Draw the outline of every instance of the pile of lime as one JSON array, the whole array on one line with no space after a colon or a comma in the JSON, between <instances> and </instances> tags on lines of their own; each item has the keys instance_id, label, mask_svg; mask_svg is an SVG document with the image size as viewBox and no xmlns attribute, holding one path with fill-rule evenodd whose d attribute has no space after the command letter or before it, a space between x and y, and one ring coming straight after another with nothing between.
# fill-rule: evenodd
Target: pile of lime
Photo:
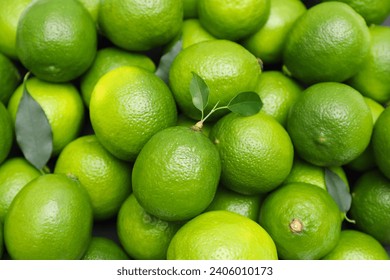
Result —
<instances>
[{"instance_id":1,"label":"pile of lime","mask_svg":"<svg viewBox=\"0 0 390 280\"><path fill-rule=\"evenodd\" d=\"M0 0L0 259L44 259L122 260L126 259L189 260L293 260L310 259L345 260L349 259L378 260L389 259L390 237L390 28L384 23L390 14L390 0L373 0L303 1L297 0L163 0L155 1L121 0Z\"/></svg>"}]
</instances>

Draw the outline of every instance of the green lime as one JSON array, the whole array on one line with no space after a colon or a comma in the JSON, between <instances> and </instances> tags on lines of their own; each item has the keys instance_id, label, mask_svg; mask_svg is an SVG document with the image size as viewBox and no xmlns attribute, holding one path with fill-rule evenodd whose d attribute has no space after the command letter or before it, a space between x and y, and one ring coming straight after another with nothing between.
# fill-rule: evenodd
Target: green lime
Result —
<instances>
[{"instance_id":1,"label":"green lime","mask_svg":"<svg viewBox=\"0 0 390 280\"><path fill-rule=\"evenodd\" d=\"M196 120L200 120L201 114L199 110L193 105L190 90L190 84L193 77L193 72L200 76L205 82L209 89L209 100L204 113L208 114L218 101L220 106L227 105L229 101L239 93L247 91L255 91L261 72L261 68L256 58L248 51L240 45L231 41L223 40L209 40L192 45L180 52L171 65L169 76L169 82L176 101L183 114ZM228 110L220 110L211 116L210 120L220 117L228 112Z\"/></svg>"},{"instance_id":2,"label":"green lime","mask_svg":"<svg viewBox=\"0 0 390 280\"><path fill-rule=\"evenodd\" d=\"M287 116L291 106L293 105L300 95L300 94L303 89L297 82L278 71L264 71L260 77L256 92L258 93L263 103L262 111L275 118L279 123L285 127L287 120Z\"/></svg>"},{"instance_id":3,"label":"green lime","mask_svg":"<svg viewBox=\"0 0 390 280\"><path fill-rule=\"evenodd\" d=\"M85 104L89 106L91 95L96 84L101 77L108 72L119 67L124 66L135 66L146 69L151 72L154 72L156 68L154 62L150 58L145 55L136 53L131 53L117 48L111 47L101 49L97 52L96 57L93 63L86 73L82 76L80 85L81 91Z\"/></svg>"},{"instance_id":4,"label":"green lime","mask_svg":"<svg viewBox=\"0 0 390 280\"><path fill-rule=\"evenodd\" d=\"M137 67L129 66L124 66L115 69L107 73L97 82L90 100L90 118L95 133L100 143L110 152L115 156L123 160L130 161L134 161L142 148L152 135L159 131L176 123L177 119L177 115L176 106L171 92L167 85L155 75L148 71Z\"/></svg>"},{"instance_id":5,"label":"green lime","mask_svg":"<svg viewBox=\"0 0 390 280\"><path fill-rule=\"evenodd\" d=\"M87 191L90 197L93 209L95 220L104 220L112 217L116 215L121 205L131 192L131 165L118 159L108 152L98 141L95 135L87 135L79 138L68 144L60 154L56 162L54 172L66 174L69 177L77 179Z\"/></svg>"},{"instance_id":6,"label":"green lime","mask_svg":"<svg viewBox=\"0 0 390 280\"><path fill-rule=\"evenodd\" d=\"M216 146L220 154L222 166L221 181L222 185L234 191L244 194L256 194L268 192L279 186L285 179L288 175L292 167L294 152L291 140L285 129L272 117L262 112L248 117L241 116L235 113L231 113L222 118L214 125L210 134L210 138Z\"/></svg>"},{"instance_id":7,"label":"green lime","mask_svg":"<svg viewBox=\"0 0 390 280\"><path fill-rule=\"evenodd\" d=\"M390 212L390 180L384 176L378 170L375 170L364 173L358 180L352 190L352 203L350 211L351 217L356 223L357 228L366 233L372 236L384 245L390 245L390 217L388 213Z\"/></svg>"},{"instance_id":8,"label":"green lime","mask_svg":"<svg viewBox=\"0 0 390 280\"><path fill-rule=\"evenodd\" d=\"M10 60L5 56L1 53L0 54L0 78L1 76L0 83L0 102L2 102L6 106L8 102L10 97L18 85L20 80L20 75L18 70L11 60Z\"/></svg>"},{"instance_id":9,"label":"green lime","mask_svg":"<svg viewBox=\"0 0 390 280\"><path fill-rule=\"evenodd\" d=\"M23 158L10 158L0 166L0 222L4 222L6 215L11 204L15 197L25 185L34 179L41 175L41 172L31 165L28 161Z\"/></svg>"},{"instance_id":10,"label":"green lime","mask_svg":"<svg viewBox=\"0 0 390 280\"><path fill-rule=\"evenodd\" d=\"M84 108L82 99L76 87L70 83L56 83L46 82L35 77L32 77L27 82L27 89L31 95L42 108L47 117L52 130L53 140L53 155L58 155L64 147L78 136L83 124L84 118ZM8 109L12 117L13 123L15 123L20 101L23 94L24 86L20 85L11 97L8 105Z\"/></svg>"},{"instance_id":11,"label":"green lime","mask_svg":"<svg viewBox=\"0 0 390 280\"><path fill-rule=\"evenodd\" d=\"M230 190L223 187L219 187L215 195L213 200L206 210L207 211L224 210L236 213L256 221L259 215L260 205L263 195L244 195Z\"/></svg>"},{"instance_id":12,"label":"green lime","mask_svg":"<svg viewBox=\"0 0 390 280\"><path fill-rule=\"evenodd\" d=\"M321 259L330 260L388 260L389 256L383 246L373 237L365 233L354 230L343 230L341 232L339 241L335 248L329 253Z\"/></svg>"},{"instance_id":13,"label":"green lime","mask_svg":"<svg viewBox=\"0 0 390 280\"><path fill-rule=\"evenodd\" d=\"M243 45L256 56L260 58L266 64L272 64L281 62L282 58L283 50L288 33L295 22L300 16L306 12L306 6L299 0L270 0L270 13L268 19L264 25L253 34L243 40Z\"/></svg>"},{"instance_id":14,"label":"green lime","mask_svg":"<svg viewBox=\"0 0 390 280\"><path fill-rule=\"evenodd\" d=\"M128 257L124 251L117 243L110 239L102 237L92 237L89 245L82 259L85 260L128 260Z\"/></svg>"},{"instance_id":15,"label":"green lime","mask_svg":"<svg viewBox=\"0 0 390 280\"><path fill-rule=\"evenodd\" d=\"M219 181L221 166L218 150L208 138L200 132L185 127L177 126L162 130L154 135L145 145L136 159L133 170L133 191L139 203L147 212L164 220L171 221L187 220L203 212L213 200Z\"/></svg>"},{"instance_id":16,"label":"green lime","mask_svg":"<svg viewBox=\"0 0 390 280\"><path fill-rule=\"evenodd\" d=\"M361 94L349 86L344 84L329 82L327 83L318 83L308 88L301 93L301 97L297 100L290 110L287 122L287 129L292 140L297 154L303 159L313 164L321 166L341 166L351 161L360 155L367 147L370 141L373 127L373 122L371 113L369 108Z\"/></svg>"},{"instance_id":17,"label":"green lime","mask_svg":"<svg viewBox=\"0 0 390 280\"><path fill-rule=\"evenodd\" d=\"M62 174L49 174L38 177L26 185L18 194L13 201L5 220L4 229L4 238L7 251L12 259L26 260L31 259L50 260L73 259L80 259L84 254L90 242L93 221L92 210L88 195L82 186L76 181Z\"/></svg>"},{"instance_id":18,"label":"green lime","mask_svg":"<svg viewBox=\"0 0 390 280\"><path fill-rule=\"evenodd\" d=\"M10 116L10 115L5 107L1 101L0 104L0 136L1 134L0 143L0 164L5 160L10 152L13 142L13 138L14 134L12 120Z\"/></svg>"},{"instance_id":19,"label":"green lime","mask_svg":"<svg viewBox=\"0 0 390 280\"><path fill-rule=\"evenodd\" d=\"M168 0L150 1L146 2L137 0L106 0L101 1L98 18L99 26L103 34L116 45L124 49L134 51L143 51L164 45L173 39L180 31L183 18L183 2L178 0Z\"/></svg>"},{"instance_id":20,"label":"green lime","mask_svg":"<svg viewBox=\"0 0 390 280\"><path fill-rule=\"evenodd\" d=\"M291 29L287 37L284 52L283 62L292 76L305 83L310 84L321 82L341 82L353 76L360 68L369 52L370 44L370 35L364 19L349 6L347 4L338 2L327 2L316 5L311 8L297 20Z\"/></svg>"},{"instance_id":21,"label":"green lime","mask_svg":"<svg viewBox=\"0 0 390 280\"><path fill-rule=\"evenodd\" d=\"M325 190L306 183L292 183L281 187L269 194L264 201L260 210L259 222L270 235L274 241L278 250L278 254L281 259L319 259L323 257L331 251L336 246L339 239L341 228L341 218L339 208L332 198Z\"/></svg>"},{"instance_id":22,"label":"green lime","mask_svg":"<svg viewBox=\"0 0 390 280\"><path fill-rule=\"evenodd\" d=\"M217 39L216 38L203 28L198 19L188 19L183 22L181 37L182 39L182 48L184 49L190 46L200 42Z\"/></svg>"},{"instance_id":23,"label":"green lime","mask_svg":"<svg viewBox=\"0 0 390 280\"><path fill-rule=\"evenodd\" d=\"M161 260L166 259L166 254L170 241L181 225L178 223L165 221L158 218L147 213L138 202L132 193L123 204L119 212L117 220L117 231L121 244L130 256L135 259L156 259Z\"/></svg>"},{"instance_id":24,"label":"green lime","mask_svg":"<svg viewBox=\"0 0 390 280\"><path fill-rule=\"evenodd\" d=\"M355 88L364 95L373 99L378 102L383 104L390 101L390 26L371 26L369 29L371 37L371 46L370 51L366 59L359 69L359 70L351 79L347 81L351 86Z\"/></svg>"},{"instance_id":25,"label":"green lime","mask_svg":"<svg viewBox=\"0 0 390 280\"><path fill-rule=\"evenodd\" d=\"M262 26L266 21L269 15L270 9L270 0L248 0L236 1L214 0L198 0L198 17L203 26L214 36L221 39L226 39L234 41L244 38L252 34Z\"/></svg>"},{"instance_id":26,"label":"green lime","mask_svg":"<svg viewBox=\"0 0 390 280\"><path fill-rule=\"evenodd\" d=\"M389 131L390 127L390 107L387 107L381 114L377 120L374 127L372 139L372 145L376 164L386 177L390 180L390 135Z\"/></svg>"},{"instance_id":27,"label":"green lime","mask_svg":"<svg viewBox=\"0 0 390 280\"><path fill-rule=\"evenodd\" d=\"M32 2L25 10L21 16L17 27L16 46L16 51L19 58L23 65L35 75L41 79L53 82L65 82L73 80L83 74L92 63L95 57L97 46L97 33L95 25L92 18L82 4L76 0L50 1L52 0L38 0Z\"/></svg>"}]
</instances>

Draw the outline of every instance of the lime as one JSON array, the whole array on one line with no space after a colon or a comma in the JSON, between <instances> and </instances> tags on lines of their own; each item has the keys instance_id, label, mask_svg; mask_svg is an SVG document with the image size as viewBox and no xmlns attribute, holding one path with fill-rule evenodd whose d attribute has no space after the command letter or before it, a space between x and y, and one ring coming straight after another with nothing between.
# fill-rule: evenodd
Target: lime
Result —
<instances>
[{"instance_id":1,"label":"lime","mask_svg":"<svg viewBox=\"0 0 390 280\"><path fill-rule=\"evenodd\" d=\"M214 36L221 39L226 39L234 41L249 36L262 26L266 21L269 15L270 9L270 0L247 0L235 1L213 0L198 0L198 17L203 26Z\"/></svg>"},{"instance_id":2,"label":"lime","mask_svg":"<svg viewBox=\"0 0 390 280\"><path fill-rule=\"evenodd\" d=\"M33 77L27 81L27 89L32 97L42 108L47 117L52 130L53 140L53 155L58 155L59 153L66 145L77 137L81 129L84 119L84 108L82 99L76 87L70 83L56 83L46 82L35 77ZM21 99L23 94L24 86L20 85L11 97L8 105L8 109L10 113L14 123L15 123L19 105Z\"/></svg>"},{"instance_id":3,"label":"lime","mask_svg":"<svg viewBox=\"0 0 390 280\"><path fill-rule=\"evenodd\" d=\"M292 167L294 151L291 140L285 129L273 118L262 112L248 117L241 116L235 113L231 113L222 118L214 125L210 134L210 138L215 144L220 154L222 166L221 179L221 183L226 187L234 191L244 194L255 194L268 192L279 186L285 179L288 175Z\"/></svg>"},{"instance_id":4,"label":"lime","mask_svg":"<svg viewBox=\"0 0 390 280\"><path fill-rule=\"evenodd\" d=\"M66 82L75 79L85 72L92 63L96 54L97 44L97 33L95 25L87 10L76 0L50 1L52 0L38 0L32 2L25 10L21 16L17 27L16 46L16 51L19 58L23 65L35 75L41 79L53 82Z\"/></svg>"},{"instance_id":5,"label":"lime","mask_svg":"<svg viewBox=\"0 0 390 280\"><path fill-rule=\"evenodd\" d=\"M341 82L353 76L360 68L365 59L368 54L370 46L370 35L364 19L349 6L347 4L338 2L326 2L314 6L299 18L291 29L287 37L284 52L283 62L292 76L307 84L312 84L320 82Z\"/></svg>"},{"instance_id":6,"label":"lime","mask_svg":"<svg viewBox=\"0 0 390 280\"><path fill-rule=\"evenodd\" d=\"M386 177L390 179L390 135L389 131L390 127L389 128L390 120L390 107L387 107L381 114L377 120L374 127L372 139L372 145L376 164Z\"/></svg>"},{"instance_id":7,"label":"lime","mask_svg":"<svg viewBox=\"0 0 390 280\"><path fill-rule=\"evenodd\" d=\"M216 38L203 28L198 19L188 19L183 22L181 37L182 39L182 48L184 49L190 46L200 42L217 39Z\"/></svg>"},{"instance_id":8,"label":"lime","mask_svg":"<svg viewBox=\"0 0 390 280\"><path fill-rule=\"evenodd\" d=\"M260 57L264 64L272 64L281 62L282 58L283 50L288 33L295 22L300 16L306 12L306 6L299 0L270 0L270 14L265 24L253 34L243 40L243 45L257 57Z\"/></svg>"},{"instance_id":9,"label":"lime","mask_svg":"<svg viewBox=\"0 0 390 280\"><path fill-rule=\"evenodd\" d=\"M85 254L82 259L85 260L128 260L129 258L123 250L117 243L110 239L102 237L92 237L92 238Z\"/></svg>"},{"instance_id":10,"label":"lime","mask_svg":"<svg viewBox=\"0 0 390 280\"><path fill-rule=\"evenodd\" d=\"M211 202L214 197L219 181L221 166L219 155L217 149L209 139L200 132L185 127L177 126L162 130L154 135L145 145L136 159L133 170L133 191L139 203L147 212L164 220L171 221L187 220L203 212Z\"/></svg>"},{"instance_id":11,"label":"lime","mask_svg":"<svg viewBox=\"0 0 390 280\"><path fill-rule=\"evenodd\" d=\"M0 136L1 134L0 143L0 164L6 159L11 149L13 141L13 134L14 136L12 121L10 115L5 107L1 101L0 103Z\"/></svg>"},{"instance_id":12,"label":"lime","mask_svg":"<svg viewBox=\"0 0 390 280\"><path fill-rule=\"evenodd\" d=\"M390 27L386 26L371 26L369 29L371 37L371 46L369 54L357 73L349 80L347 82L365 96L369 97L382 104L390 101Z\"/></svg>"},{"instance_id":13,"label":"lime","mask_svg":"<svg viewBox=\"0 0 390 280\"><path fill-rule=\"evenodd\" d=\"M110 218L117 214L121 205L131 192L131 165L118 159L109 153L98 141L95 135L87 135L79 138L73 141L66 146L57 159L54 172L66 174L67 176L77 179L87 191L90 197L94 214L95 220L102 220Z\"/></svg>"},{"instance_id":14,"label":"lime","mask_svg":"<svg viewBox=\"0 0 390 280\"><path fill-rule=\"evenodd\" d=\"M0 83L0 102L2 102L6 106L8 102L10 97L18 85L20 80L20 75L18 70L14 64L5 56L1 53L0 54L0 78L1 76Z\"/></svg>"},{"instance_id":15,"label":"lime","mask_svg":"<svg viewBox=\"0 0 390 280\"><path fill-rule=\"evenodd\" d=\"M372 236L384 245L390 245L390 217L388 214L390 210L390 180L385 177L377 170L373 170L365 173L358 179L352 190L352 205L350 211L352 219L356 221L356 227Z\"/></svg>"},{"instance_id":16,"label":"lime","mask_svg":"<svg viewBox=\"0 0 390 280\"><path fill-rule=\"evenodd\" d=\"M367 147L371 138L373 123L371 112L360 93L347 85L339 83L327 82L329 83L318 83L308 88L301 93L301 97L297 100L290 110L287 122L287 129L292 140L296 151L299 156L310 163L321 166L341 166L351 161L360 155Z\"/></svg>"},{"instance_id":17,"label":"lime","mask_svg":"<svg viewBox=\"0 0 390 280\"><path fill-rule=\"evenodd\" d=\"M207 211L224 210L236 213L251 219L252 220L257 221L258 216L260 208L260 204L263 197L262 195L244 195L230 190L223 187L219 187L215 195L213 200L206 210Z\"/></svg>"},{"instance_id":18,"label":"lime","mask_svg":"<svg viewBox=\"0 0 390 280\"><path fill-rule=\"evenodd\" d=\"M112 47L108 47L99 50L93 63L86 73L82 76L80 85L81 91L85 104L89 106L91 95L96 84L101 77L108 72L121 66L137 66L145 69L151 72L155 72L155 66L153 62L150 58L145 55L136 53L132 53L124 51L120 49Z\"/></svg>"},{"instance_id":19,"label":"lime","mask_svg":"<svg viewBox=\"0 0 390 280\"><path fill-rule=\"evenodd\" d=\"M270 235L276 245L280 259L319 259L323 257L331 251L336 246L339 239L341 228L341 218L339 208L330 195L323 189L304 183L291 183L283 186L277 189L267 196L262 205L260 211L259 222Z\"/></svg>"},{"instance_id":20,"label":"lime","mask_svg":"<svg viewBox=\"0 0 390 280\"><path fill-rule=\"evenodd\" d=\"M0 52L13 59L17 59L16 46L16 39L17 27L19 19L24 10L29 4L33 0L13 0L11 5L9 0L0 0Z\"/></svg>"},{"instance_id":21,"label":"lime","mask_svg":"<svg viewBox=\"0 0 390 280\"><path fill-rule=\"evenodd\" d=\"M241 215L227 211L221 210L219 211L212 211L201 214L188 222L176 233L171 242L168 249L167 256L169 260L275 260L278 258L274 242L266 231L258 224L250 219Z\"/></svg>"},{"instance_id":22,"label":"lime","mask_svg":"<svg viewBox=\"0 0 390 280\"><path fill-rule=\"evenodd\" d=\"M300 95L302 88L297 82L278 71L264 71L260 77L256 92L258 93L263 103L262 111L270 115L276 119L281 125L286 126L287 116L291 106L293 105Z\"/></svg>"},{"instance_id":23,"label":"lime","mask_svg":"<svg viewBox=\"0 0 390 280\"><path fill-rule=\"evenodd\" d=\"M110 152L115 156L123 160L130 161L134 161L143 146L150 138L154 134L159 131L176 123L177 117L176 106L171 92L166 84L154 74L146 70L137 67L123 66L110 71L101 78L96 85L92 94L90 104L90 118L95 133L100 143Z\"/></svg>"},{"instance_id":24,"label":"lime","mask_svg":"<svg viewBox=\"0 0 390 280\"><path fill-rule=\"evenodd\" d=\"M10 158L0 166L0 222L4 222L5 217L12 202L15 197L24 186L31 181L37 177L41 175L41 172L34 167L28 162L23 158Z\"/></svg>"},{"instance_id":25,"label":"lime","mask_svg":"<svg viewBox=\"0 0 390 280\"><path fill-rule=\"evenodd\" d=\"M84 254L90 242L92 227L92 208L87 193L77 181L73 180L62 174L49 174L38 177L26 185L18 194L12 203L5 220L4 229L4 239L7 250L12 259L39 259L43 260L80 259Z\"/></svg>"},{"instance_id":26,"label":"lime","mask_svg":"<svg viewBox=\"0 0 390 280\"><path fill-rule=\"evenodd\" d=\"M104 35L116 45L124 49L134 51L145 51L166 44L176 36L180 31L183 18L183 2L176 0L168 0L150 1L146 2L141 0L106 0L101 1L98 18L99 26Z\"/></svg>"},{"instance_id":27,"label":"lime","mask_svg":"<svg viewBox=\"0 0 390 280\"><path fill-rule=\"evenodd\" d=\"M117 220L117 230L120 241L127 253L134 259L166 259L166 253L170 242L173 236L181 226L179 223L165 221L158 218L147 213L140 205L132 193L123 204L119 212Z\"/></svg>"},{"instance_id":28,"label":"lime","mask_svg":"<svg viewBox=\"0 0 390 280\"><path fill-rule=\"evenodd\" d=\"M183 4L183 15L184 19L191 18L197 18L198 14L198 0L182 0Z\"/></svg>"},{"instance_id":29,"label":"lime","mask_svg":"<svg viewBox=\"0 0 390 280\"><path fill-rule=\"evenodd\" d=\"M388 260L389 257L383 246L379 243L376 239L369 235L355 230L343 230L341 232L339 241L336 247L322 259L329 260Z\"/></svg>"},{"instance_id":30,"label":"lime","mask_svg":"<svg viewBox=\"0 0 390 280\"><path fill-rule=\"evenodd\" d=\"M205 115L219 102L220 106L227 105L229 101L239 93L247 91L255 91L261 71L261 68L256 58L248 51L239 44L225 40L210 40L195 44L187 48L180 52L171 65L169 76L169 83L177 103L183 114L196 120L200 120L202 114L193 106L190 90L190 84L193 76L193 72L200 76L205 82L209 89L209 99L208 104L205 110ZM210 120L220 117L228 112L227 110L220 110L211 116Z\"/></svg>"}]
</instances>

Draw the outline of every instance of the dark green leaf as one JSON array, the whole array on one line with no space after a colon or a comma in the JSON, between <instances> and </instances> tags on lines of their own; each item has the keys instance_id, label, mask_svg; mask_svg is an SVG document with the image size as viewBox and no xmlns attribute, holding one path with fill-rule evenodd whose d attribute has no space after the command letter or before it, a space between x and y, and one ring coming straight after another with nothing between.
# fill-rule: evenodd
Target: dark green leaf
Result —
<instances>
[{"instance_id":1,"label":"dark green leaf","mask_svg":"<svg viewBox=\"0 0 390 280\"><path fill-rule=\"evenodd\" d=\"M51 127L45 114L41 107L31 96L27 89L27 83L28 73L24 79L24 90L19 105L16 117L15 129L16 135L16 139L26 159L38 169L42 169L47 163L50 158L53 148Z\"/></svg>"},{"instance_id":2,"label":"dark green leaf","mask_svg":"<svg viewBox=\"0 0 390 280\"><path fill-rule=\"evenodd\" d=\"M207 105L208 101L209 93L209 89L207 85L203 79L198 75L196 73L192 72L193 76L190 85L190 92L192 97L192 101L194 105L198 110L203 111Z\"/></svg>"},{"instance_id":3,"label":"dark green leaf","mask_svg":"<svg viewBox=\"0 0 390 280\"><path fill-rule=\"evenodd\" d=\"M258 94L254 92L242 92L237 95L229 102L228 106L227 106L230 111L237 113L244 116L248 116L253 115L259 112L262 108L263 104Z\"/></svg>"},{"instance_id":4,"label":"dark green leaf","mask_svg":"<svg viewBox=\"0 0 390 280\"><path fill-rule=\"evenodd\" d=\"M169 77L169 73L171 65L173 61L178 54L182 49L182 41L180 38L169 50L168 52L161 56L158 67L157 68L155 74L159 77L166 83L168 83Z\"/></svg>"},{"instance_id":5,"label":"dark green leaf","mask_svg":"<svg viewBox=\"0 0 390 280\"><path fill-rule=\"evenodd\" d=\"M328 193L330 194L342 212L347 212L350 208L352 200L351 194L350 194L347 186L343 180L335 173L329 169L325 167L325 181Z\"/></svg>"}]
</instances>

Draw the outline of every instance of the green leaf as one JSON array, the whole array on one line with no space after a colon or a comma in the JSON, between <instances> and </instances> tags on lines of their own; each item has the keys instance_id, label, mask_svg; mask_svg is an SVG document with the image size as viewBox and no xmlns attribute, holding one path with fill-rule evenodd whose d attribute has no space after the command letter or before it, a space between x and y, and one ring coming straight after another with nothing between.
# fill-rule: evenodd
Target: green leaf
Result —
<instances>
[{"instance_id":1,"label":"green leaf","mask_svg":"<svg viewBox=\"0 0 390 280\"><path fill-rule=\"evenodd\" d=\"M42 108L31 96L27 89L27 81L29 73L25 75L24 82L23 81L24 88L21 100L20 101L16 117L15 127L16 139L26 159L38 169L42 169L47 163L51 156L53 148L51 127L47 118Z\"/></svg>"},{"instance_id":2,"label":"green leaf","mask_svg":"<svg viewBox=\"0 0 390 280\"><path fill-rule=\"evenodd\" d=\"M325 167L325 181L328 192L332 197L342 212L346 212L350 209L352 200L351 194L350 194L347 186L343 180L335 173L329 169Z\"/></svg>"},{"instance_id":3,"label":"green leaf","mask_svg":"<svg viewBox=\"0 0 390 280\"><path fill-rule=\"evenodd\" d=\"M242 92L237 95L231 100L227 106L228 109L233 112L238 113L241 115L246 116L250 116L255 114L259 112L262 108L263 104L258 94L254 92Z\"/></svg>"},{"instance_id":4,"label":"green leaf","mask_svg":"<svg viewBox=\"0 0 390 280\"><path fill-rule=\"evenodd\" d=\"M168 83L169 77L169 73L171 65L173 61L181 50L182 50L182 42L181 38L177 41L176 41L174 45L170 48L168 52L161 56L158 67L157 68L155 74L159 77L166 83Z\"/></svg>"},{"instance_id":5,"label":"green leaf","mask_svg":"<svg viewBox=\"0 0 390 280\"><path fill-rule=\"evenodd\" d=\"M203 79L198 75L196 73L192 72L193 76L191 81L190 84L190 92L192 97L192 101L195 107L202 112L203 112L206 106L207 106L209 94L209 89L207 85Z\"/></svg>"}]
</instances>

